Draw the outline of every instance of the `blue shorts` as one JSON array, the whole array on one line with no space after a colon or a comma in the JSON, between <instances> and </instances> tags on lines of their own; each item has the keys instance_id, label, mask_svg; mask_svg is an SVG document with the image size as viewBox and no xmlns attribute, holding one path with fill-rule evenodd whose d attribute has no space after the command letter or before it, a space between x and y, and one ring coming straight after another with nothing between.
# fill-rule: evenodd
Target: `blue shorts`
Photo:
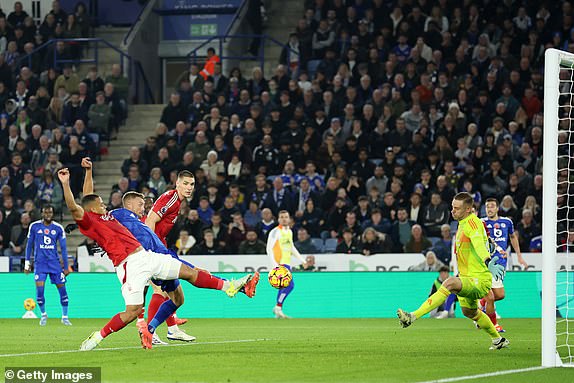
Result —
<instances>
[{"instance_id":1,"label":"blue shorts","mask_svg":"<svg viewBox=\"0 0 574 383\"><path fill-rule=\"evenodd\" d=\"M36 272L34 277L36 282L45 282L47 278L48 274L50 276L50 280L52 284L65 284L66 280L65 276L63 272L58 273L54 273L50 272L48 273Z\"/></svg>"},{"instance_id":2,"label":"blue shorts","mask_svg":"<svg viewBox=\"0 0 574 383\"><path fill-rule=\"evenodd\" d=\"M152 279L151 282L160 287L162 291L167 292L167 293L175 291L180 284L179 280L178 279L172 280L163 281L163 280Z\"/></svg>"}]
</instances>

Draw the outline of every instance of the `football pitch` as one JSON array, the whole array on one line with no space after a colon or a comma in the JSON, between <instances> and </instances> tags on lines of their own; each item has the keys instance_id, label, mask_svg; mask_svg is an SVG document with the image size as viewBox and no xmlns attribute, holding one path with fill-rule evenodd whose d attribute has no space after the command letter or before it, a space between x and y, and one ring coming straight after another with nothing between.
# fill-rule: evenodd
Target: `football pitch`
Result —
<instances>
[{"instance_id":1,"label":"football pitch","mask_svg":"<svg viewBox=\"0 0 574 383\"><path fill-rule=\"evenodd\" d=\"M107 322L103 319L72 319L73 327L65 327L56 319L49 319L47 327L39 327L37 320L1 319L0 323L1 333L0 358L2 370L9 367L102 367L102 382L381 382L475 381L502 382L574 382L574 369L542 369L477 379L449 379L501 371L540 366L540 321L535 319L508 319L501 321L508 330L506 335L511 341L511 349L488 351L490 341L484 333L473 328L471 321L464 319L422 319L408 329L401 329L395 319L192 319L182 328L198 338L194 343L173 342L168 346L156 346L151 350L142 350L134 323L105 339L96 350L88 352L76 351L87 336ZM158 334L165 340L166 327L158 328Z\"/></svg>"}]
</instances>

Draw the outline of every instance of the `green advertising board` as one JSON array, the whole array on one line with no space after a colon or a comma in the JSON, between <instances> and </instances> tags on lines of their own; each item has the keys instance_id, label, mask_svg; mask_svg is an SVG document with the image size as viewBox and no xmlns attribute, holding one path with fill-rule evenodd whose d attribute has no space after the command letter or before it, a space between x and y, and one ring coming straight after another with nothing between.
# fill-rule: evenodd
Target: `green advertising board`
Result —
<instances>
[{"instance_id":1,"label":"green advertising board","mask_svg":"<svg viewBox=\"0 0 574 383\"><path fill-rule=\"evenodd\" d=\"M284 310L287 315L300 318L347 318L373 317L394 318L397 307L414 311L427 296L438 273L424 272L320 272L316 273L294 273L295 289L284 304ZM267 282L266 275L262 275L255 299L250 299L242 294L232 299L219 291L195 288L186 282L182 282L185 294L185 303L178 311L178 316L185 318L262 318L271 317L277 293ZM69 314L71 318L107 318L122 310L124 305L120 290L120 283L114 273L75 273L68 276ZM509 272L505 280L506 299L497 305L498 313L504 318L540 318L541 298L540 292L541 276L540 272ZM1 273L0 277L4 290L0 299L0 318L19 318L24 314L23 301L27 298L35 298L34 276L17 273ZM54 319L60 316L59 296L55 287L47 281L46 288L46 303L48 315ZM228 278L239 277L236 273L221 273L222 277ZM461 316L459 308L456 316Z\"/></svg>"}]
</instances>

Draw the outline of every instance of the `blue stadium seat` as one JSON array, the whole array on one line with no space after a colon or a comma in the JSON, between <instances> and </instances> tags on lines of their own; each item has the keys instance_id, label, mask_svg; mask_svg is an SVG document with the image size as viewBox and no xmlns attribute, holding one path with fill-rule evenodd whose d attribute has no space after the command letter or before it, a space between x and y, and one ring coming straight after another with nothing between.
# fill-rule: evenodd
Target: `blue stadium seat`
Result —
<instances>
[{"instance_id":1,"label":"blue stadium seat","mask_svg":"<svg viewBox=\"0 0 574 383\"><path fill-rule=\"evenodd\" d=\"M440 242L440 237L430 237L428 238L431 242L433 247L434 245L435 247L435 245L439 240Z\"/></svg>"},{"instance_id":2,"label":"blue stadium seat","mask_svg":"<svg viewBox=\"0 0 574 383\"><path fill-rule=\"evenodd\" d=\"M328 238L325 240L324 251L326 253L330 253L335 252L338 243L338 239L336 238Z\"/></svg>"},{"instance_id":3,"label":"blue stadium seat","mask_svg":"<svg viewBox=\"0 0 574 383\"><path fill-rule=\"evenodd\" d=\"M325 252L324 251L324 243L322 238L311 238L312 245L313 244L316 248L319 253Z\"/></svg>"}]
</instances>

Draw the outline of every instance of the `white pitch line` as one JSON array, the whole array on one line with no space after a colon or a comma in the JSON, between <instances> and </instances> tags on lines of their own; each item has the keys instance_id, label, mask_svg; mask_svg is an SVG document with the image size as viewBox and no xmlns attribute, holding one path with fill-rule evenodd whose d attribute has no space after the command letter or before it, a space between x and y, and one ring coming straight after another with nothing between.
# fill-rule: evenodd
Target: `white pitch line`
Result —
<instances>
[{"instance_id":1,"label":"white pitch line","mask_svg":"<svg viewBox=\"0 0 574 383\"><path fill-rule=\"evenodd\" d=\"M428 381L420 382L418 383L442 383L457 382L459 381L476 379L488 377L492 377L506 375L525 372L535 371L545 369L549 367L538 366L526 368L509 370L497 371L493 372L474 375L456 377L446 378Z\"/></svg>"},{"instance_id":2,"label":"white pitch line","mask_svg":"<svg viewBox=\"0 0 574 383\"><path fill-rule=\"evenodd\" d=\"M159 349L173 347L177 347L197 345L197 346L204 345L222 344L239 343L245 343L267 341L272 339L260 338L262 339L253 339L231 340L222 341L200 342L193 342L183 343L164 345L158 347ZM70 353L85 352L78 349L73 350L46 351L42 352L33 352L13 354L0 354L0 357L13 357L35 355L42 355L61 354ZM139 349L143 348L140 346L130 346L126 347L100 348L93 349L89 352L100 351L113 351L118 350Z\"/></svg>"}]
</instances>

